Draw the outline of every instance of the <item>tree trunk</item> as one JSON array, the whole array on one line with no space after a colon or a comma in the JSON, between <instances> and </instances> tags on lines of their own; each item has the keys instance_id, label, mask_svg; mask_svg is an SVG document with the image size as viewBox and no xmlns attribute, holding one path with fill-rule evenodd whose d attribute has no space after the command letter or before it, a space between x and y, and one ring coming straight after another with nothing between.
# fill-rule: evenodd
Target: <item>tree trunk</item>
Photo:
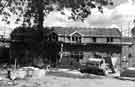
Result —
<instances>
[{"instance_id":1,"label":"tree trunk","mask_svg":"<svg viewBox=\"0 0 135 87\"><path fill-rule=\"evenodd\" d=\"M37 3L36 7L37 9L37 14L36 12L37 16L36 20L37 22L37 27L40 31L41 30L43 29L44 15L43 11L44 9L43 0L38 0Z\"/></svg>"}]
</instances>

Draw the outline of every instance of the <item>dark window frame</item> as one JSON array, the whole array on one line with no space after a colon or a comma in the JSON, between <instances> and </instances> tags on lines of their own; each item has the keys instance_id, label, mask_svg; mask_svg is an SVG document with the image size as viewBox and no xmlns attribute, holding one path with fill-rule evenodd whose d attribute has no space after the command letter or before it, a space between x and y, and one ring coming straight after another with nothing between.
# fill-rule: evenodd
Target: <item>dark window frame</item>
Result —
<instances>
[{"instance_id":1,"label":"dark window frame","mask_svg":"<svg viewBox=\"0 0 135 87\"><path fill-rule=\"evenodd\" d=\"M94 37L92 38L93 42L96 42L96 39L98 38Z\"/></svg>"},{"instance_id":2,"label":"dark window frame","mask_svg":"<svg viewBox=\"0 0 135 87\"><path fill-rule=\"evenodd\" d=\"M114 38L112 37L107 37L107 42L113 42L114 40Z\"/></svg>"},{"instance_id":3,"label":"dark window frame","mask_svg":"<svg viewBox=\"0 0 135 87\"><path fill-rule=\"evenodd\" d=\"M82 39L82 38L81 34L80 36L76 36L72 35L71 39L72 37L72 41L74 41L78 43L81 43Z\"/></svg>"}]
</instances>

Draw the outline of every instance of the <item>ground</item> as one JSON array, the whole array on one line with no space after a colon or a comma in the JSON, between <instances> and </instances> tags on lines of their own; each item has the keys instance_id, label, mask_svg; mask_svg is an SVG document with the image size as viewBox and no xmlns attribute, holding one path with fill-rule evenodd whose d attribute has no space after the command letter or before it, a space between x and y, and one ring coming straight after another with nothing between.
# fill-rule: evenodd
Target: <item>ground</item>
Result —
<instances>
[{"instance_id":1,"label":"ground","mask_svg":"<svg viewBox=\"0 0 135 87\"><path fill-rule=\"evenodd\" d=\"M88 76L84 78L79 77L75 76L69 76L69 77L65 75L65 76L60 73L59 75L53 74L47 74L43 77L39 79L29 78L22 80L17 80L13 81L9 80L1 80L0 83L0 87L135 87L135 81L123 80L118 79L110 77L98 76L92 76L92 75L88 77Z\"/></svg>"}]
</instances>

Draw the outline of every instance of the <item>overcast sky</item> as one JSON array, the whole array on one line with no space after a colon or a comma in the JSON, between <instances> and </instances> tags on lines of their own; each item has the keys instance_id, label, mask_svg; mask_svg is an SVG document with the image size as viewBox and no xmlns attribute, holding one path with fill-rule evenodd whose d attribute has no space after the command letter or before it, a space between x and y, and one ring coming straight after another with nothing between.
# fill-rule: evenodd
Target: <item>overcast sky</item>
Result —
<instances>
[{"instance_id":1,"label":"overcast sky","mask_svg":"<svg viewBox=\"0 0 135 87\"><path fill-rule=\"evenodd\" d=\"M104 12L102 15L97 9L93 9L92 11L92 15L91 15L86 19L84 23L80 22L75 22L71 20L68 20L68 16L70 15L70 11L67 9L64 10L64 11L66 15L63 15L59 12L51 12L45 19L44 25L47 26L56 26L71 27L69 26L76 27L119 27L119 29L123 31L123 35L126 36L128 35L130 30L133 26L133 20L135 17L135 0L113 0L114 2L114 6L108 7L104 7ZM1 22L1 25L0 26L7 26L8 28L7 30L6 28L6 32L10 32L9 28L12 28L16 27L17 25L14 24L14 22L15 16L11 18L12 21L10 25L6 25L6 24Z\"/></svg>"},{"instance_id":2,"label":"overcast sky","mask_svg":"<svg viewBox=\"0 0 135 87\"><path fill-rule=\"evenodd\" d=\"M126 36L131 32L127 32L133 27L133 20L135 16L135 0L113 0L114 2L114 6L110 7L104 7L104 14L101 14L97 9L93 9L92 11L92 15L91 15L86 19L84 23L80 22L76 22L69 20L68 19L67 14L68 16L70 11L66 10L65 11L66 14L67 15L61 15L59 12L53 12L48 16L46 20L45 25L52 26L62 26L67 27L71 26L76 27L94 27L92 26L99 27L118 27L123 31L123 35Z\"/></svg>"}]
</instances>

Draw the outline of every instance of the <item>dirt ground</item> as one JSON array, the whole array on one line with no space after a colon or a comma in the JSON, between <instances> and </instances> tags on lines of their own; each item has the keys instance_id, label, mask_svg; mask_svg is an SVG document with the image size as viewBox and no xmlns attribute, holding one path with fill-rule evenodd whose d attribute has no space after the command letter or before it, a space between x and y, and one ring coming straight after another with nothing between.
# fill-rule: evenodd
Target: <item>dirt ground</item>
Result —
<instances>
[{"instance_id":1,"label":"dirt ground","mask_svg":"<svg viewBox=\"0 0 135 87\"><path fill-rule=\"evenodd\" d=\"M23 80L17 80L13 81L9 80L1 80L0 83L0 87L135 87L135 81L123 80L116 79L108 77L105 77L95 76L92 78L86 78L70 77L61 76L55 75L57 76L53 75L47 75L39 79L28 78Z\"/></svg>"}]
</instances>

